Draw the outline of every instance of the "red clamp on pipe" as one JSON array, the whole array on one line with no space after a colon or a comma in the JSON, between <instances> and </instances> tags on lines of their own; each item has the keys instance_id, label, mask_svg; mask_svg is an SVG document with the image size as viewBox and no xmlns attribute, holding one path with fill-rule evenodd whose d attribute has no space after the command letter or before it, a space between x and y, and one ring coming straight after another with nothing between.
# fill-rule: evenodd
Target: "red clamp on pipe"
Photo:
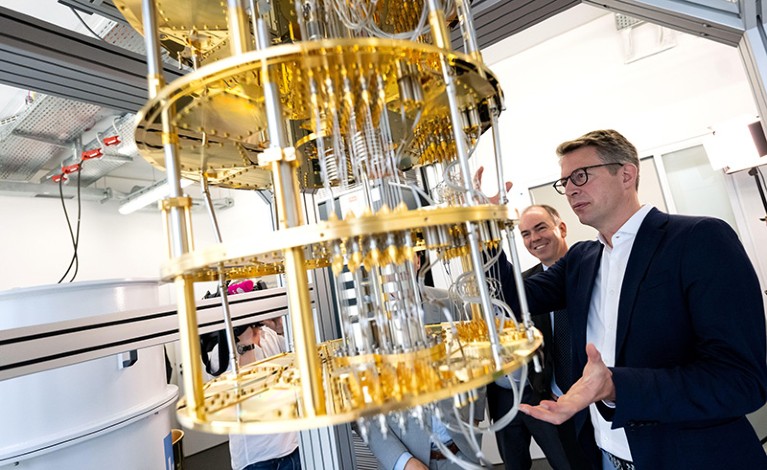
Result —
<instances>
[{"instance_id":1,"label":"red clamp on pipe","mask_svg":"<svg viewBox=\"0 0 767 470\"><path fill-rule=\"evenodd\" d=\"M79 162L74 164L62 167L62 174L66 175L67 174L71 174L80 171L80 166Z\"/></svg>"},{"instance_id":2,"label":"red clamp on pipe","mask_svg":"<svg viewBox=\"0 0 767 470\"><path fill-rule=\"evenodd\" d=\"M81 153L81 157L82 161L84 161L92 159L99 159L103 157L104 155L100 147L92 150L84 151Z\"/></svg>"},{"instance_id":3,"label":"red clamp on pipe","mask_svg":"<svg viewBox=\"0 0 767 470\"><path fill-rule=\"evenodd\" d=\"M104 138L103 141L104 145L108 146L112 146L119 145L121 142L119 135L112 135L114 136L109 136Z\"/></svg>"},{"instance_id":4,"label":"red clamp on pipe","mask_svg":"<svg viewBox=\"0 0 767 470\"><path fill-rule=\"evenodd\" d=\"M68 178L66 174L58 174L52 176L52 181L55 183L60 183L60 182L64 184L68 183Z\"/></svg>"}]
</instances>

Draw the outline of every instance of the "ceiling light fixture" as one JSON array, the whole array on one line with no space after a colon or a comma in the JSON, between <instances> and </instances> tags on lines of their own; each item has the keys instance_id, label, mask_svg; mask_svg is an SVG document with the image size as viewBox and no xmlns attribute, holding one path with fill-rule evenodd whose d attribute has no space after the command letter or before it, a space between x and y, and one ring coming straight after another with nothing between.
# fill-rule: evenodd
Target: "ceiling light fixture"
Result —
<instances>
[{"instance_id":1,"label":"ceiling light fixture","mask_svg":"<svg viewBox=\"0 0 767 470\"><path fill-rule=\"evenodd\" d=\"M162 180L129 194L125 200L118 209L119 213L125 215L130 214L169 195L170 188L166 180ZM182 178L180 182L182 188L190 186L194 181Z\"/></svg>"},{"instance_id":2,"label":"ceiling light fixture","mask_svg":"<svg viewBox=\"0 0 767 470\"><path fill-rule=\"evenodd\" d=\"M754 116L741 116L715 126L713 134L706 137L703 143L713 169L722 169L727 173L731 173L762 165L767 164L764 133L760 122Z\"/></svg>"}]
</instances>

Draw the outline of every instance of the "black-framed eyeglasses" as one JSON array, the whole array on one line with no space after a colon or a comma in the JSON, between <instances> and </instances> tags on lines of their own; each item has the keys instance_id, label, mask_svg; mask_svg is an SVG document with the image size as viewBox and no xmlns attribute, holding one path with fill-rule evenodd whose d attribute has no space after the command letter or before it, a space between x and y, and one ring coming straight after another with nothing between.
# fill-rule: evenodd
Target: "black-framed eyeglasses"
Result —
<instances>
[{"instance_id":1,"label":"black-framed eyeglasses","mask_svg":"<svg viewBox=\"0 0 767 470\"><path fill-rule=\"evenodd\" d=\"M559 194L566 195L566 186L568 181L572 182L575 186L579 187L585 185L588 181L589 175L588 170L595 168L616 165L623 166L623 163L614 162L612 163L607 163L588 166L576 169L567 177L559 179L552 185Z\"/></svg>"}]
</instances>

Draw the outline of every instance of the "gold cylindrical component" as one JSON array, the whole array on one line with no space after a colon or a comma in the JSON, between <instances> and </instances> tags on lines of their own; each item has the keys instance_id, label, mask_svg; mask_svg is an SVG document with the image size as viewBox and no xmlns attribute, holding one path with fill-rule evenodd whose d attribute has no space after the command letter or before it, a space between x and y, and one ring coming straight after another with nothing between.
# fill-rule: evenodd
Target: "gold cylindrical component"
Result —
<instances>
[{"instance_id":1,"label":"gold cylindrical component","mask_svg":"<svg viewBox=\"0 0 767 470\"><path fill-rule=\"evenodd\" d=\"M241 0L227 0L227 16L231 46L232 55L240 55L252 50L249 29L248 15L243 5Z\"/></svg>"},{"instance_id":2,"label":"gold cylindrical component","mask_svg":"<svg viewBox=\"0 0 767 470\"><path fill-rule=\"evenodd\" d=\"M429 0L429 24L431 29L432 39L435 46L444 49L451 49L451 44L446 26L446 23L444 13L442 9L438 8L434 0Z\"/></svg>"},{"instance_id":3,"label":"gold cylindrical component","mask_svg":"<svg viewBox=\"0 0 767 470\"><path fill-rule=\"evenodd\" d=\"M203 378L200 357L200 347L194 293L194 283L180 275L175 281L178 310L180 348L182 353L183 375L183 382L186 395L187 406L194 417L201 418L205 415L204 405Z\"/></svg>"},{"instance_id":4,"label":"gold cylindrical component","mask_svg":"<svg viewBox=\"0 0 767 470\"><path fill-rule=\"evenodd\" d=\"M310 417L327 414L324 390L322 382L322 369L317 350L317 343L314 326L311 301L307 287L308 280L304 266L304 254L300 247L283 251L285 258L285 274L288 291L288 299L291 322L295 344L295 362L300 375L301 388L304 399L304 407L305 416Z\"/></svg>"},{"instance_id":5,"label":"gold cylindrical component","mask_svg":"<svg viewBox=\"0 0 767 470\"><path fill-rule=\"evenodd\" d=\"M322 382L322 371L317 350L317 344L308 289L308 279L305 270L303 248L295 247L283 251L289 308L295 343L295 361L300 375L306 416L326 415L325 397ZM279 216L280 228L294 227L301 224L303 220L299 199L300 195L297 184L296 166L290 161L285 161L286 154L284 149L280 149L281 157L271 163L274 186L274 200Z\"/></svg>"},{"instance_id":6,"label":"gold cylindrical component","mask_svg":"<svg viewBox=\"0 0 767 470\"><path fill-rule=\"evenodd\" d=\"M159 74L156 74L147 76L148 88L148 92L150 97L156 96L159 91L164 85L164 78Z\"/></svg>"},{"instance_id":7,"label":"gold cylindrical component","mask_svg":"<svg viewBox=\"0 0 767 470\"><path fill-rule=\"evenodd\" d=\"M163 132L162 135L162 141L163 145L174 144L174 145L178 144L179 140L178 136L176 132Z\"/></svg>"}]
</instances>

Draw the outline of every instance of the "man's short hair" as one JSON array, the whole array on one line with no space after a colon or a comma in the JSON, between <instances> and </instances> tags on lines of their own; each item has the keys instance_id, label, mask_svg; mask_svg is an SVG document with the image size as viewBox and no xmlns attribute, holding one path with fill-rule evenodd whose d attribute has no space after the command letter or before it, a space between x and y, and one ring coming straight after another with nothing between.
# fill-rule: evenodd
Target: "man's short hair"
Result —
<instances>
[{"instance_id":1,"label":"man's short hair","mask_svg":"<svg viewBox=\"0 0 767 470\"><path fill-rule=\"evenodd\" d=\"M635 146L630 142L620 133L611 129L592 131L573 140L564 142L559 145L556 150L557 155L561 158L566 154L584 147L593 147L603 163L617 163L624 164L629 163L635 165L639 171L639 162L638 153ZM613 174L617 173L617 169L610 167L609 171ZM636 186L638 189L639 179L638 172Z\"/></svg>"},{"instance_id":2,"label":"man's short hair","mask_svg":"<svg viewBox=\"0 0 767 470\"><path fill-rule=\"evenodd\" d=\"M542 209L547 212L557 226L561 222L561 218L558 212L554 207L544 204L535 204L529 206L522 211L522 216L528 212L533 209L538 208Z\"/></svg>"}]
</instances>

